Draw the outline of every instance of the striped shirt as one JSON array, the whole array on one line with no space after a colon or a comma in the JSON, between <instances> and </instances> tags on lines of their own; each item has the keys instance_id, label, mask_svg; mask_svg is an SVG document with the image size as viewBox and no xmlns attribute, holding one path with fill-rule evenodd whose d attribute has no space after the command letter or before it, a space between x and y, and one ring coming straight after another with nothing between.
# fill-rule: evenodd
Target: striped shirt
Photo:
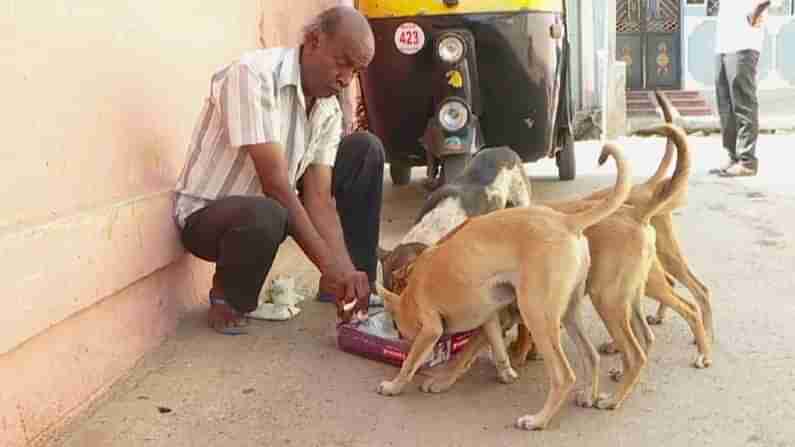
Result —
<instances>
[{"instance_id":1,"label":"striped shirt","mask_svg":"<svg viewBox=\"0 0 795 447\"><path fill-rule=\"evenodd\" d=\"M306 103L301 84L298 48L274 48L249 52L239 59L216 72L210 81L210 91L194 130L186 162L176 184L175 219L183 229L187 216L214 200L231 195L252 195L263 194L261 184L250 155L240 146L267 143L279 143L285 152L290 186L294 188L310 164L333 166L342 133L342 113L337 97L318 98L308 117L306 111Z\"/></svg>"}]
</instances>

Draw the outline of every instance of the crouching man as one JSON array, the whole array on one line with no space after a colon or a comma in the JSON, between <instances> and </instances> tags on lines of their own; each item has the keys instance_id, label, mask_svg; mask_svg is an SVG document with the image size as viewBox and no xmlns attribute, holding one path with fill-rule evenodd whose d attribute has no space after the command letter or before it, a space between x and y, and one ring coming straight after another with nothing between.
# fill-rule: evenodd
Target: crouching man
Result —
<instances>
[{"instance_id":1,"label":"crouching man","mask_svg":"<svg viewBox=\"0 0 795 447\"><path fill-rule=\"evenodd\" d=\"M374 54L374 38L367 20L352 7L335 7L321 13L306 27L302 44L296 48L278 48L254 50L212 75L208 97L198 120L184 166L176 187L175 216L184 246L197 257L215 264L208 319L211 327L223 334L245 333L246 314L258 308L258 296L280 246L288 235L294 238L308 258L321 272L321 292L340 303L355 300L365 308L376 273L384 157L382 143L370 133L354 133L343 137L343 116L336 96L351 82L355 74L369 64Z\"/></svg>"}]
</instances>

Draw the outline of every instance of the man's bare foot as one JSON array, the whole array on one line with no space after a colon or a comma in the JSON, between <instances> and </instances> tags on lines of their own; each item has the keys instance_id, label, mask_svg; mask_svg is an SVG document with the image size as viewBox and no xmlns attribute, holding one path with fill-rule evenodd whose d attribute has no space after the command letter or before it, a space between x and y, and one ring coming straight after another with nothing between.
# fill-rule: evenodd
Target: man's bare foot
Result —
<instances>
[{"instance_id":1,"label":"man's bare foot","mask_svg":"<svg viewBox=\"0 0 795 447\"><path fill-rule=\"evenodd\" d=\"M221 299L210 298L210 308L208 312L208 323L211 328L217 332L226 335L238 335L248 333L245 329L249 324L248 318L234 309Z\"/></svg>"}]
</instances>

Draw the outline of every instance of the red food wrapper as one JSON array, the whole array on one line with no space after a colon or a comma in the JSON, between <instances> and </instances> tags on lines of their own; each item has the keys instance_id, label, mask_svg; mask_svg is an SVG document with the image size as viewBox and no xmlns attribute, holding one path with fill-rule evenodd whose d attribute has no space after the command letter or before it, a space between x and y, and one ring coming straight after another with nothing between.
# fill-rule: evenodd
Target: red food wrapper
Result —
<instances>
[{"instance_id":1,"label":"red food wrapper","mask_svg":"<svg viewBox=\"0 0 795 447\"><path fill-rule=\"evenodd\" d=\"M400 367L407 356L411 345L408 341L400 339L389 314L381 309L371 309L368 319L364 321L355 321L339 324L337 328L337 338L338 346L344 351L385 363ZM463 349L467 342L478 330L474 330L460 333L444 335L437 342L429 358L422 364L421 369L435 366L446 362Z\"/></svg>"}]
</instances>

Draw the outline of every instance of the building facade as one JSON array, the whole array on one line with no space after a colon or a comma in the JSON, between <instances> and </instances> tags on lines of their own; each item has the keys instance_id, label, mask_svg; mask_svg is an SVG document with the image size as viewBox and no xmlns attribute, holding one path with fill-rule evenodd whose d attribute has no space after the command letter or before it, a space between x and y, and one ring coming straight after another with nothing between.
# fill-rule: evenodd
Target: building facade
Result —
<instances>
[{"instance_id":1,"label":"building facade","mask_svg":"<svg viewBox=\"0 0 795 447\"><path fill-rule=\"evenodd\" d=\"M677 90L710 90L714 87L716 19L721 0L616 0L616 59L624 61L627 67L627 89L634 90L672 89ZM765 41L759 67L759 90L795 88L795 57L786 55L787 44L795 44L795 8L792 0L779 0L771 9L767 27Z\"/></svg>"},{"instance_id":2,"label":"building facade","mask_svg":"<svg viewBox=\"0 0 795 447\"><path fill-rule=\"evenodd\" d=\"M0 294L3 298L0 334L0 447L25 447L44 444L50 434L96 399L175 329L183 315L205 311L212 270L208 264L184 253L172 216L173 190L213 71L252 49L298 43L302 25L320 10L340 0L247 0L235 2L74 2L43 0L34 2L6 1L0 9L0 56L9 62L0 74L5 106L0 112L5 138L0 150L0 190L4 201L0 213Z\"/></svg>"}]
</instances>

